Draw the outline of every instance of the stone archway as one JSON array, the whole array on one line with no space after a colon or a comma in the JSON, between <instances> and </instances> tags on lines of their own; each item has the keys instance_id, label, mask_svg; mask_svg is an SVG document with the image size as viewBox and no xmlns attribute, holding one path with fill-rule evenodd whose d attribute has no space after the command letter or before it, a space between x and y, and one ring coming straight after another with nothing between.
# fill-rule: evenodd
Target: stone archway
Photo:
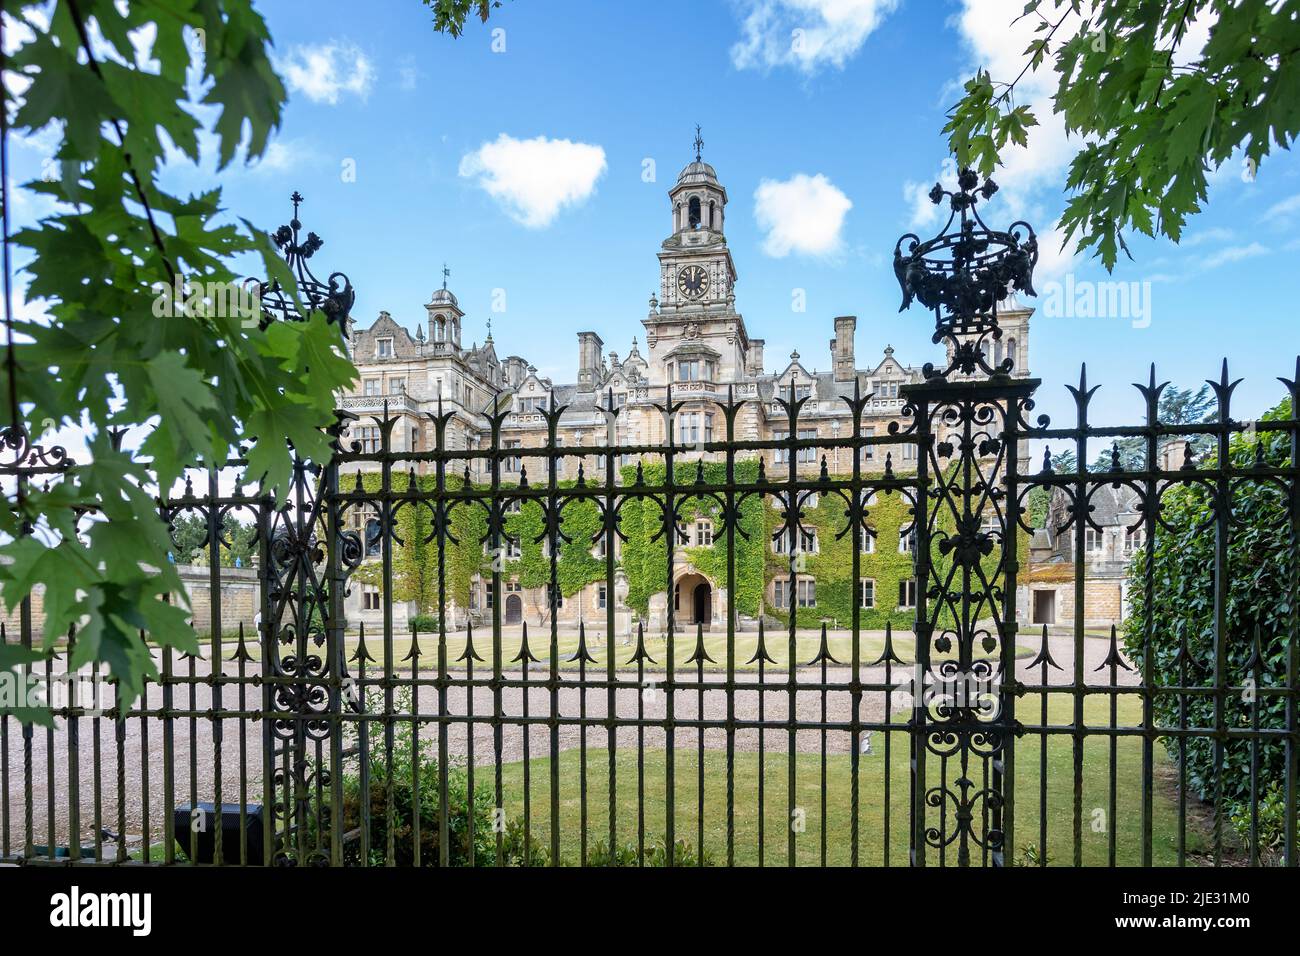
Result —
<instances>
[{"instance_id":1,"label":"stone archway","mask_svg":"<svg viewBox=\"0 0 1300 956\"><path fill-rule=\"evenodd\" d=\"M701 624L708 630L714 615L715 589L705 576L697 572L688 572L678 578L674 587L674 618L678 625L694 627Z\"/></svg>"}]
</instances>

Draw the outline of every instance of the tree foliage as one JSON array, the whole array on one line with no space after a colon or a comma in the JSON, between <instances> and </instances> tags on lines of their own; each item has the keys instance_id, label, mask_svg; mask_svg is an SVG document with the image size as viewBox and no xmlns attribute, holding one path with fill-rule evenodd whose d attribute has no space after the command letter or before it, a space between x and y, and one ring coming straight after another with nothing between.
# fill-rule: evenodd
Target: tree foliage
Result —
<instances>
[{"instance_id":1,"label":"tree foliage","mask_svg":"<svg viewBox=\"0 0 1300 956\"><path fill-rule=\"evenodd\" d=\"M1209 384L1205 384L1196 390L1168 386L1161 394L1158 406L1159 422L1163 425L1191 425L1217 421L1218 412L1217 401L1210 392ZM1142 470L1146 465L1146 439L1140 436L1126 436L1113 441L1113 449L1100 451L1092 467L1099 471L1109 469L1113 463L1113 451L1118 451L1120 465L1127 470ZM1211 436L1201 435L1187 439L1194 454L1203 454L1211 449L1213 442ZM1164 435L1157 438L1157 453L1161 451L1173 440L1173 436Z\"/></svg>"},{"instance_id":2,"label":"tree foliage","mask_svg":"<svg viewBox=\"0 0 1300 956\"><path fill-rule=\"evenodd\" d=\"M501 0L422 0L423 4L433 10L435 30L447 33L454 37L459 37L463 32L465 24L471 14L477 16L481 22L486 22L492 10L501 6Z\"/></svg>"},{"instance_id":3,"label":"tree foliage","mask_svg":"<svg viewBox=\"0 0 1300 956\"><path fill-rule=\"evenodd\" d=\"M1207 526L1213 517L1212 492L1202 483L1180 485L1162 495L1162 520L1170 527L1159 529L1153 548L1139 549L1129 572L1131 613L1125 624L1125 648L1142 672L1148 655L1157 687L1214 686L1215 676L1215 535ZM1234 482L1227 572L1230 584L1226 606L1226 682L1237 688L1256 678L1252 661L1258 641L1259 687L1285 686L1289 641L1295 632L1297 555L1293 546L1285 491L1272 481ZM1216 727L1213 695L1154 694L1155 715L1161 727ZM1189 784L1205 799L1215 795L1214 741L1207 736L1165 740L1176 760L1184 751ZM1261 728L1286 726L1284 696L1232 692L1223 699L1227 727L1249 727L1257 700ZM1249 801L1251 742L1231 737L1225 743L1224 792L1230 807ZM1259 780L1266 782L1284 777L1285 745L1281 740L1261 744ZM1258 433L1265 463L1276 468L1290 465L1289 436L1283 432ZM1256 462L1256 446L1241 435L1231 441L1230 453L1235 466L1248 469ZM1290 418L1289 400L1263 417L1269 420ZM1151 601L1145 592L1148 563L1155 582Z\"/></svg>"},{"instance_id":4,"label":"tree foliage","mask_svg":"<svg viewBox=\"0 0 1300 956\"><path fill-rule=\"evenodd\" d=\"M215 152L219 169L262 156L279 124L286 91L269 61L271 37L250 0L157 0L125 4L107 0L18 0L5 6L5 106L14 133L52 136L56 173L20 187L47 198L55 211L12 237L28 276L27 298L45 300L48 319L23 323L13 341L13 367L0 363L0 394L9 400L7 441L20 446L18 426L36 442L63 425L85 429L87 452L47 486L30 484L0 514L0 597L15 610L38 582L45 586L46 642L77 623L78 637L69 667L103 662L129 704L155 669L144 640L192 651L198 648L185 608L161 599L186 593L167 555L174 548L155 502L189 466L223 464L243 436L259 437L247 452L247 481L264 478L269 491L282 496L290 475L291 451L320 463L331 457L324 427L332 423L335 390L353 381L355 369L342 353L340 330L318 313L264 327L215 291L240 285L229 263L240 254L260 257L263 275L296 296L294 281L264 229L225 218L219 188L184 197L164 191L158 178L165 159L179 155L198 163L201 150ZM483 17L494 3L434 0L435 28L457 36L471 8ZM159 287L183 288L201 282L205 291L158 318ZM34 659L38 654L9 643L0 647L0 668ZM5 182L4 205L12 215L14 192ZM145 433L137 448L117 438ZM5 275L7 302L15 295Z\"/></svg>"},{"instance_id":5,"label":"tree foliage","mask_svg":"<svg viewBox=\"0 0 1300 956\"><path fill-rule=\"evenodd\" d=\"M981 68L965 85L964 97L952 108L945 130L958 161L990 174L1008 147L1026 145L1038 120L1029 104L1017 103L1016 88L1022 77L1048 63L1058 79L1051 107L1078 143L1066 185L1073 195L1060 222L1067 239L1078 234L1080 250L1090 248L1111 269L1121 248L1126 252L1125 231L1180 240L1187 217L1199 211L1206 197L1207 175L1242 149L1249 177L1274 148L1289 148L1300 126L1300 23L1292 4L1247 0L1027 0L1022 16L1036 20L1035 37L1025 51L1025 66L1018 77L994 77ZM1189 26L1197 20L1214 22L1202 49L1189 49Z\"/></svg>"}]
</instances>

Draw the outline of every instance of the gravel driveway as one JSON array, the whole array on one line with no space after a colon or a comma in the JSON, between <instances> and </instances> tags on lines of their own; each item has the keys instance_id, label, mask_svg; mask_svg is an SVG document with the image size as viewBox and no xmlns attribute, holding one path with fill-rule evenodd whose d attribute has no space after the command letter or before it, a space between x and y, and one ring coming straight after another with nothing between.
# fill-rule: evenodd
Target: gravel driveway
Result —
<instances>
[{"instance_id":1,"label":"gravel driveway","mask_svg":"<svg viewBox=\"0 0 1300 956\"><path fill-rule=\"evenodd\" d=\"M0 750L5 788L0 794L0 851L5 855L22 851L29 800L34 844L43 844L52 827L58 844L68 844L69 811L75 789L83 843L92 841L97 822L115 832L124 827L130 846L140 846L147 828L151 842L161 841L165 786L165 754L171 750L176 803L214 800L219 779L224 803L239 802L242 784L248 802L262 803L262 723L229 717L214 721L212 686L203 682L172 688L171 709L185 712L168 722L156 715L164 706L163 688L152 686L143 704L151 715L130 717L119 742L116 723L104 717L61 721L54 731L38 727L30 731L30 774L23 728L13 719L0 720L7 742ZM784 753L789 741L785 722L791 697L786 672L768 673L761 693L756 672L737 674L733 705L737 721L758 721L761 697L763 720L778 725L765 729L767 750ZM635 718L640 704L647 720L665 720L668 701L661 673L647 673L641 685L635 673L619 672L615 707L618 718ZM605 686L578 688L576 672L561 671L556 708L560 720L577 720L585 703L587 719L604 719L608 697ZM531 758L550 756L550 726L532 722L526 734L519 723L503 724L500 760L507 763L524 759L526 737ZM821 680L819 667L797 670L796 719L811 722L822 720L822 693L804 686ZM1067 684L1072 673L1073 637L1051 637L1050 652L1063 669L1049 671L1050 684ZM1107 654L1108 641L1088 637L1084 643L1085 681L1105 684L1107 671L1095 671ZM852 719L852 700L846 688L832 689L825 694L826 721L844 724ZM473 763L491 766L495 759L492 724L474 723ZM675 721L696 720L701 708L697 689L678 689L673 700ZM884 720L886 693L881 689L864 692L857 716L866 723ZM546 686L529 686L526 703L530 718L551 717L551 694ZM448 728L448 752L465 759L470 754L469 724L459 720ZM720 688L703 693L704 720L725 721L728 695ZM502 689L502 716L518 720L524 713L524 688L513 686ZM448 711L459 718L470 712L466 687L448 688ZM493 714L494 692L487 686L474 687L473 714ZM757 751L760 730L740 727L734 736L737 751ZM417 712L426 715L438 713L438 689L421 686ZM581 730L570 723L558 727L558 750L579 747ZM822 734L813 728L796 733L799 752L819 752ZM825 745L830 753L847 753L852 744L848 731L829 731ZM608 740L606 728L593 725L586 730L589 752L604 752ZM700 736L697 727L678 727L674 733L677 748L696 748ZM668 737L661 725L643 731L646 750L664 748ZM726 731L719 727L704 730L705 748L726 748ZM620 749L637 747L637 727L619 727L616 744ZM239 707L239 688L225 685L220 703L225 714ZM830 667L826 683L844 685L853 677L848 667ZM862 668L863 683L884 684L885 668ZM436 753L437 727L426 723L420 733L425 746ZM1023 682L1037 683L1040 671L1026 672L1027 658L1019 660L1016 674ZM261 709L260 689L250 684L246 690L247 710ZM530 667L529 682L547 680L545 664ZM1136 685L1137 674L1120 670L1119 684ZM897 666L890 675L895 687L910 674ZM705 671L705 683L724 681L724 671ZM197 661L193 671L200 680L208 676L207 662ZM69 764L69 740L77 737L77 763ZM475 680L491 678L490 668L476 666ZM694 682L694 669L676 674L678 681ZM372 724L371 742L382 738L382 724ZM895 720L907 719L897 714L908 702L895 699ZM227 662L223 673L233 677L236 665ZM189 676L189 664L176 667L177 674ZM421 679L435 676L428 667L421 666ZM507 679L521 679L518 669L506 672ZM604 682L604 671L588 679ZM213 738L220 723L220 746ZM409 722L398 726L409 735Z\"/></svg>"}]
</instances>

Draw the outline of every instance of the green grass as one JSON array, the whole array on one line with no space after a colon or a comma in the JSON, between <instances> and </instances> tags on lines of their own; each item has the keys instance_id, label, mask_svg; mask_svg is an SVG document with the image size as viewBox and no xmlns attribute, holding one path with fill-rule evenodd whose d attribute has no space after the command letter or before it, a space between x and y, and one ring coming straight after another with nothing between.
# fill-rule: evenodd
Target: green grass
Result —
<instances>
[{"instance_id":1,"label":"green grass","mask_svg":"<svg viewBox=\"0 0 1300 956\"><path fill-rule=\"evenodd\" d=\"M724 631L704 634L705 652L713 661L704 660L705 671L725 671L727 660L727 637ZM766 650L774 662L768 665L769 671L785 670L790 657L788 633L772 630L765 635ZM749 663L757 648L757 633L745 632L735 636L735 669L740 672L757 672L758 663ZM694 631L676 636L673 654L678 671L693 671L697 637ZM871 666L881 657L884 647L883 632L861 632L859 653L862 666ZM578 670L578 661L572 660L578 648L578 634L561 632L557 641L560 670ZM797 636L795 658L797 665L806 666L818 656L821 636L806 632ZM463 669L466 640L463 628L446 635L448 669ZM529 650L541 664L532 667L549 669L550 639L549 630L530 630ZM663 636L646 636L647 670L663 669L667 660L667 641ZM852 641L847 632L829 635L828 646L833 660L848 666L852 659ZM427 672L437 669L438 635L420 634L420 667ZM613 647L616 670L636 670L635 643L625 644L616 636ZM392 655L396 669L409 669L410 633L394 635ZM502 664L507 669L515 669L522 642L517 634L503 634ZM475 668L491 667L493 642L490 631L476 632L473 641L476 653L483 659ZM588 673L603 671L610 648L604 641L588 638L587 647L595 662L587 665ZM895 654L907 664L914 662L915 641L913 635L895 633L892 640ZM365 640L368 653L376 662L369 667L382 667L384 652L382 637L369 631ZM349 660L355 653L359 636L350 633L344 642ZM1017 657L1032 656L1037 650L1017 644ZM248 651L256 660L261 652L254 642L249 642ZM234 652L234 644L226 641L223 652L228 659ZM934 652L931 656L937 660L949 656ZM976 647L976 658L988 656ZM211 643L204 642L205 652Z\"/></svg>"},{"instance_id":2,"label":"green grass","mask_svg":"<svg viewBox=\"0 0 1300 956\"><path fill-rule=\"evenodd\" d=\"M908 864L909 754L906 732L891 735L891 754L885 759L883 733L873 734L873 755L861 757L859 859L861 865ZM796 863L813 866L821 861L822 830L826 829L826 861L833 866L850 863L850 755L831 755L826 759L825 817L822 813L821 760L819 754L799 754L795 761L795 806L805 810L806 829L796 837ZM1047 770L1048 865L1071 865L1073 858L1073 763L1071 738L1053 735L1048 741ZM1141 864L1141 747L1137 738L1120 738L1117 759L1117 860L1120 865ZM1101 866L1108 863L1108 836L1091 828L1095 809L1108 807L1109 741L1102 737L1089 737L1084 744L1082 819L1082 858L1084 865ZM739 752L735 755L735 863L757 866L759 854L759 755ZM763 848L765 865L786 865L789 810L786 754L769 752L762 766L765 789ZM1014 857L1039 840L1039 740L1028 736L1017 740ZM705 751L704 782L704 844L715 865L726 864L726 752ZM580 753L575 748L559 755L560 859L574 863L580 858ZM587 831L589 844L608 839L608 757L602 732L592 732L588 739ZM698 844L698 759L695 750L675 751L675 836ZM665 752L648 748L644 756L644 816L647 845L664 837L666 802ZM1153 826L1153 861L1157 866L1177 863L1177 805L1159 783L1159 767L1168 763L1161 746L1156 744L1157 780ZM617 831L621 842L637 841L637 751L621 749L616 754ZM530 763L531 832L549 848L550 760L542 757ZM503 797L508 819L524 813L523 763L503 766ZM1108 724L1107 703L1094 697L1085 706L1085 719L1092 727ZM1070 721L1070 702L1055 699L1049 708L1049 723L1062 726ZM1140 704L1125 697L1119 707L1119 725L1133 725L1140 716ZM1206 841L1188 825L1188 853L1202 852ZM492 767L476 769L476 786L492 786ZM1038 700L1026 697L1020 711L1038 717ZM694 732L679 731L678 748L695 745ZM931 757L927 776L937 784L939 759ZM885 805L889 805L889 856L885 856ZM891 769L889 797L885 795L886 762ZM949 866L956 863L955 847L946 856ZM936 811L931 810L926 821L937 825ZM939 862L936 850L929 851L929 863Z\"/></svg>"}]
</instances>

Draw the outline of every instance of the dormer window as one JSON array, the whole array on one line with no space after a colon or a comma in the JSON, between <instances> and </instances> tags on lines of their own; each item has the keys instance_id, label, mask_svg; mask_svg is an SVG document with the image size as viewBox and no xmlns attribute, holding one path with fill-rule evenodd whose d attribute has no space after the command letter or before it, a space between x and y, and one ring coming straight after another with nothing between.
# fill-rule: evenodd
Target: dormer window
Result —
<instances>
[{"instance_id":1,"label":"dormer window","mask_svg":"<svg viewBox=\"0 0 1300 956\"><path fill-rule=\"evenodd\" d=\"M381 338L376 340L376 357L381 359L393 357L393 339L389 337L387 338Z\"/></svg>"}]
</instances>

